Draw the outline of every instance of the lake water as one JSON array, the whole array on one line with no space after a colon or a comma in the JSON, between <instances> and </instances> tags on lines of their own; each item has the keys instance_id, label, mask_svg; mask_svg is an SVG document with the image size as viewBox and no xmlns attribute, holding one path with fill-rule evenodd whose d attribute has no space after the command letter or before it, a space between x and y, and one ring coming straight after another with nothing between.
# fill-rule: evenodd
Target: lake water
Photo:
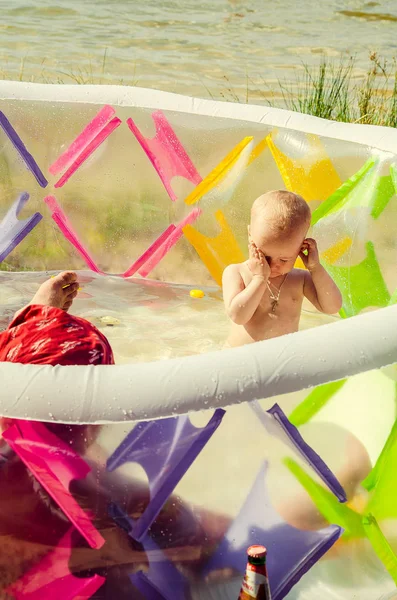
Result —
<instances>
[{"instance_id":1,"label":"lake water","mask_svg":"<svg viewBox=\"0 0 397 600\"><path fill-rule=\"evenodd\" d=\"M369 51L374 51L391 60L396 50L397 6L394 0L367 1L361 0L330 0L326 3L315 0L249 0L148 0L141 2L134 0L62 0L56 3L52 0L0 0L0 78L18 78L22 72L24 79L57 80L74 83L71 73L81 81L137 84L141 86L205 97L246 100L248 82L250 98L260 102L276 85L277 79L293 81L302 62L312 65L318 64L321 54L336 58L342 56L356 56L356 76L362 75L367 68Z\"/></svg>"}]
</instances>

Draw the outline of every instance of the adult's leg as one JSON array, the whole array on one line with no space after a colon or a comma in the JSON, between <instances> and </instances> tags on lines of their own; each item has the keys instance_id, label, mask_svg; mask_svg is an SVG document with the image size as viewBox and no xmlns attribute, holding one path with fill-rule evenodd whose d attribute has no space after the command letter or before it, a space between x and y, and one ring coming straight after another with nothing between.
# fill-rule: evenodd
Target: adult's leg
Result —
<instances>
[{"instance_id":1,"label":"adult's leg","mask_svg":"<svg viewBox=\"0 0 397 600\"><path fill-rule=\"evenodd\" d=\"M110 345L105 336L86 320L69 315L67 311L71 306L78 290L77 275L72 272L64 272L42 284L30 303L25 307L16 313L7 330L0 334L0 361L35 364L68 365L114 364L113 354Z\"/></svg>"}]
</instances>

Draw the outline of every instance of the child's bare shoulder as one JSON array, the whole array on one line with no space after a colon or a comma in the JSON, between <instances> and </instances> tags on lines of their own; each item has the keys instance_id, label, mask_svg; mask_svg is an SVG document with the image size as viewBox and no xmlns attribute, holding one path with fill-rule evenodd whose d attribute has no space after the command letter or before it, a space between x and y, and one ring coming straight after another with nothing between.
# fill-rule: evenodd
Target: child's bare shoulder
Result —
<instances>
[{"instance_id":1,"label":"child's bare shoulder","mask_svg":"<svg viewBox=\"0 0 397 600\"><path fill-rule=\"evenodd\" d=\"M233 277L241 276L248 268L247 261L245 261L245 262L232 264L228 265L224 270L223 275L229 277Z\"/></svg>"},{"instance_id":2,"label":"child's bare shoulder","mask_svg":"<svg viewBox=\"0 0 397 600\"><path fill-rule=\"evenodd\" d=\"M246 273L248 270L247 260L246 262L231 264L224 269L222 277L223 284L230 282L244 282L246 279Z\"/></svg>"}]
</instances>

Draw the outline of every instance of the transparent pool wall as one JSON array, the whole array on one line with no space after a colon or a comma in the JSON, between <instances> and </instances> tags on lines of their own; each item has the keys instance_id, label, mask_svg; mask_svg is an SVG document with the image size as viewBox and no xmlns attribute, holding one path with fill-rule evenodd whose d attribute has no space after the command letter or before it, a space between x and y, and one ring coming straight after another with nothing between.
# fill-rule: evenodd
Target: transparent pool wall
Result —
<instances>
[{"instance_id":1,"label":"transparent pool wall","mask_svg":"<svg viewBox=\"0 0 397 600\"><path fill-rule=\"evenodd\" d=\"M54 598L63 585L72 598L237 598L245 565L241 559L237 570L228 557L234 555L233 544L225 545L229 530L244 547L257 540L269 547L269 573L275 598L360 600L385 598L395 590L395 516L389 502L397 490L389 467L394 448L396 373L394 367L351 377L345 383L259 401L263 411L277 403L336 476L346 473L346 463L356 461L356 449L365 450L376 473L376 485L349 490L349 504L340 504L333 496L321 499L310 487L317 508L304 489L291 460L317 484L320 477L289 444L270 434L249 404L230 407L177 484L149 528L140 538L133 529L151 505L147 474L138 460L110 470L110 459L137 423L70 426L54 423L49 426L56 439L39 438L63 456L80 457L91 470L85 477L71 479L70 494L92 519L90 524L65 516L65 504L37 482L37 477L5 443L1 446L1 522L0 585L5 598ZM251 202L263 192L290 186L305 197L319 218L312 230L323 256L343 286L345 317L392 302L397 283L395 264L397 208L393 175L396 156L365 145L232 119L202 116L166 110L164 114L201 177L205 178L247 135L254 138L215 187L195 203L203 212L191 226L210 239L220 232L215 214L220 210L244 256ZM49 181L45 189L39 186L4 133L0 129L0 216L5 215L20 193L31 195L19 218L40 212L44 218L2 262L1 285L11 287L20 276L18 294L23 296L23 271L33 271L26 288L43 279L45 272L66 269L87 270L87 264L61 232L43 198L53 194L100 271L110 274L124 273L158 236L172 224L180 223L192 209L184 201L197 185L180 176L171 180L176 200L172 201L151 162L125 122L131 117L146 139L156 135L151 110L118 106L115 113L122 123L60 189L53 186L57 179L47 169L92 120L103 105L2 100L0 107ZM221 305L214 278L184 234L147 277L167 285L159 295L167 311L168 290L180 289L177 284L209 288L220 315ZM164 443L155 424L144 443L135 447L140 463L168 455L178 439L182 448L188 448L189 435L183 436L181 420ZM286 548L276 542L287 521L298 527L291 539L302 551L294 567L283 568ZM178 311L198 311L205 329L206 311L193 304L187 293L177 292ZM112 278L95 277L96 297L112 295ZM189 417L194 426L205 428L215 412L205 408ZM350 180L348 193L321 214L328 198ZM327 523L345 528L336 544ZM161 321L161 307L150 316L155 329ZM115 297L122 296L129 283L119 280ZM251 152L267 136L267 142L254 160ZM92 526L103 540L88 538ZM254 502L247 521L246 501ZM160 476L151 472L151 489ZM369 515L375 519L376 528L367 526ZM321 537L333 547L326 553ZM312 530L320 530L319 537L309 538ZM364 262L364 271L353 270Z\"/></svg>"}]
</instances>

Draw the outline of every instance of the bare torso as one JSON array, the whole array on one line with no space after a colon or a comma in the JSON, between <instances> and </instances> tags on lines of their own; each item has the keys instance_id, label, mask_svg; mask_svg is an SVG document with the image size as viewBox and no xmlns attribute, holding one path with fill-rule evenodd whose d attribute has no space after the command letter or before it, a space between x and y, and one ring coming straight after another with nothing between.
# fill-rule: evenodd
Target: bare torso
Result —
<instances>
[{"instance_id":1,"label":"bare torso","mask_svg":"<svg viewBox=\"0 0 397 600\"><path fill-rule=\"evenodd\" d=\"M303 298L304 270L294 269L286 277L282 276L270 280L276 290L282 284L279 300L273 313L272 310L272 300L268 289L266 288L258 307L250 321L244 325L239 325L232 323L231 331L226 343L227 346L234 347L275 337L298 331ZM252 278L252 274L246 262L239 265L240 276L246 288Z\"/></svg>"}]
</instances>

